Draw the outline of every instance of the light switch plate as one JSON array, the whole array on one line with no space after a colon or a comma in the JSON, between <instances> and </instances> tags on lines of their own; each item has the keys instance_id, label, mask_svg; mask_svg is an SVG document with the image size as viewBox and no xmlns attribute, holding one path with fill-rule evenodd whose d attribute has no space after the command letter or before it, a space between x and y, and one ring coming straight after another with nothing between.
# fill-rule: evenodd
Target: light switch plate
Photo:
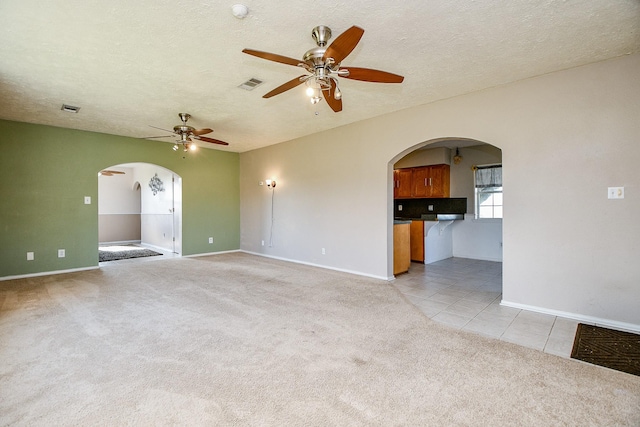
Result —
<instances>
[{"instance_id":1,"label":"light switch plate","mask_svg":"<svg viewBox=\"0 0 640 427\"><path fill-rule=\"evenodd\" d=\"M624 199L624 187L608 187L608 199Z\"/></svg>"}]
</instances>

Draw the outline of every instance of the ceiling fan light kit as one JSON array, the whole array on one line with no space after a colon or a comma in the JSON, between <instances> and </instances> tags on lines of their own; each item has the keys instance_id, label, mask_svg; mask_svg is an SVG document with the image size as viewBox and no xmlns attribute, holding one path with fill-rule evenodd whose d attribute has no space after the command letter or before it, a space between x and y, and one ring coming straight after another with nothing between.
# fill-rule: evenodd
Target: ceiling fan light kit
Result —
<instances>
[{"instance_id":1,"label":"ceiling fan light kit","mask_svg":"<svg viewBox=\"0 0 640 427\"><path fill-rule=\"evenodd\" d=\"M384 71L364 68L350 67L341 68L341 63L353 50L359 42L364 32L362 28L353 26L338 36L331 44L327 45L332 33L329 27L320 25L314 28L311 35L318 46L307 51L303 56L302 61L280 55L249 49L243 49L243 52L263 59L303 68L308 73L287 82L264 95L263 98L269 98L293 88L303 83L307 86L306 93L312 104L316 104L324 98L334 112L342 111L342 93L339 87L339 77L369 82L388 83L401 83L405 77Z\"/></svg>"},{"instance_id":2,"label":"ceiling fan light kit","mask_svg":"<svg viewBox=\"0 0 640 427\"><path fill-rule=\"evenodd\" d=\"M223 145L229 145L227 142L203 136L214 131L210 128L196 129L186 123L192 115L185 113L179 113L178 115L182 122L182 124L173 127L173 131L153 126L152 127L178 136L180 139L176 141L172 148L174 151L178 151L181 145L183 147L183 151L195 151L197 146L193 139L200 141ZM148 137L144 139L165 138L171 135L164 135L162 136Z\"/></svg>"}]
</instances>

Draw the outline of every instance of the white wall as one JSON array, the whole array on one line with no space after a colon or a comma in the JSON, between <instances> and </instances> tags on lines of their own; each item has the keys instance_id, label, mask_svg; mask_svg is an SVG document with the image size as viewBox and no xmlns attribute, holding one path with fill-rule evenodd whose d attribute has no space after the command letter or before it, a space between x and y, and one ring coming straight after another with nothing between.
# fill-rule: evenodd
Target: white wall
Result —
<instances>
[{"instance_id":1,"label":"white wall","mask_svg":"<svg viewBox=\"0 0 640 427\"><path fill-rule=\"evenodd\" d=\"M139 163L135 166L135 179L141 184L141 197L142 201L141 214L141 239L143 244L149 245L172 251L174 249L173 242L174 231L173 216L173 187L172 182L173 172L156 165ZM151 179L156 173L163 183L164 191L159 191L154 195L149 185Z\"/></svg>"},{"instance_id":2,"label":"white wall","mask_svg":"<svg viewBox=\"0 0 640 427\"><path fill-rule=\"evenodd\" d=\"M503 260L502 255L502 219L475 219L473 214L465 214L465 221L455 221L452 227L453 257L455 257L475 259L498 262Z\"/></svg>"},{"instance_id":3,"label":"white wall","mask_svg":"<svg viewBox=\"0 0 640 427\"><path fill-rule=\"evenodd\" d=\"M442 164L451 164L451 150L445 147L431 148L425 148L416 150L408 154L394 164L394 169L414 167Z\"/></svg>"},{"instance_id":4,"label":"white wall","mask_svg":"<svg viewBox=\"0 0 640 427\"><path fill-rule=\"evenodd\" d=\"M98 183L99 242L140 241L141 237L140 219L141 205L140 191L134 188L134 182L133 169L126 167L113 167L109 170L124 172L124 174L115 174L111 176L98 176Z\"/></svg>"},{"instance_id":5,"label":"white wall","mask_svg":"<svg viewBox=\"0 0 640 427\"><path fill-rule=\"evenodd\" d=\"M281 144L241 154L241 248L245 250L384 278L392 276L392 165L404 155L427 141L448 137L476 139L502 148L505 201L505 218L503 222L503 299L509 304L608 322L640 330L639 290L640 264L634 258L639 252L640 229L634 219L640 208L640 174L636 171L640 153L640 79L636 78L640 67L640 54L593 64L393 113ZM279 181L275 197L274 248L259 245L267 234L270 215L269 192L257 183L275 175ZM625 200L606 200L608 186L625 186ZM320 248L326 247L326 255L321 255Z\"/></svg>"}]
</instances>

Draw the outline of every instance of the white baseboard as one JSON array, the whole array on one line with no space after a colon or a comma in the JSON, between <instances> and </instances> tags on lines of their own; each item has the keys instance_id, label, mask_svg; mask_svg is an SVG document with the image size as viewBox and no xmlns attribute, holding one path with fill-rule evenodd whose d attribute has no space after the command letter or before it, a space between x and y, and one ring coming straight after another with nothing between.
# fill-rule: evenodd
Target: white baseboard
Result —
<instances>
[{"instance_id":1,"label":"white baseboard","mask_svg":"<svg viewBox=\"0 0 640 427\"><path fill-rule=\"evenodd\" d=\"M92 267L87 267L71 269L51 271L41 272L29 274L9 276L0 277L0 281L12 280L17 279L37 277L49 275L63 274L68 273L84 271L98 269L101 267L97 266L90 266Z\"/></svg>"},{"instance_id":2,"label":"white baseboard","mask_svg":"<svg viewBox=\"0 0 640 427\"><path fill-rule=\"evenodd\" d=\"M350 270L331 267L323 265L290 259L260 253L243 250L239 251L245 253L288 262L316 267L325 269L330 270L352 274L360 276L382 280L386 281L390 281L395 279L395 277L386 277L368 274L356 271Z\"/></svg>"},{"instance_id":3,"label":"white baseboard","mask_svg":"<svg viewBox=\"0 0 640 427\"><path fill-rule=\"evenodd\" d=\"M640 325L623 322L574 313L540 307L517 303L502 300L500 304L504 306L519 309L551 315L578 321L588 324L606 327L619 330L637 333L640 332Z\"/></svg>"}]
</instances>

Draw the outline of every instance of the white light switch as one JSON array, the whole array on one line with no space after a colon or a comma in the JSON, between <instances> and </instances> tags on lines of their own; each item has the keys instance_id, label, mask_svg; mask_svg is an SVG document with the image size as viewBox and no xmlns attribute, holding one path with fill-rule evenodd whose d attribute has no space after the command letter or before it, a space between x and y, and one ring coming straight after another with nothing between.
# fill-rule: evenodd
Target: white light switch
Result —
<instances>
[{"instance_id":1,"label":"white light switch","mask_svg":"<svg viewBox=\"0 0 640 427\"><path fill-rule=\"evenodd\" d=\"M608 199L624 199L624 187L609 187L608 190Z\"/></svg>"},{"instance_id":2,"label":"white light switch","mask_svg":"<svg viewBox=\"0 0 640 427\"><path fill-rule=\"evenodd\" d=\"M91 197L89 196L85 196L84 199L84 204L89 205L91 204Z\"/></svg>"}]
</instances>

